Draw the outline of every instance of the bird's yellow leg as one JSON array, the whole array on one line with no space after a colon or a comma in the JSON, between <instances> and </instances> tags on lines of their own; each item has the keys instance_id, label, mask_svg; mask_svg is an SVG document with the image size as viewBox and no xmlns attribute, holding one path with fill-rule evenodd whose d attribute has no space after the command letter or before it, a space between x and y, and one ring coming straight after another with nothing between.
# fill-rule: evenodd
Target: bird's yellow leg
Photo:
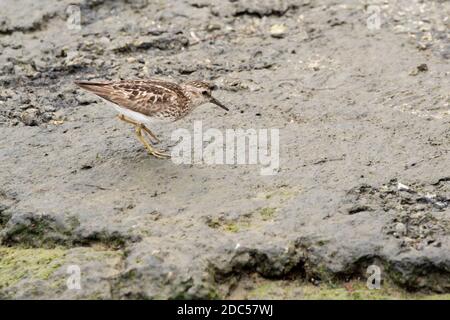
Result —
<instances>
[{"instance_id":1,"label":"bird's yellow leg","mask_svg":"<svg viewBox=\"0 0 450 320\"><path fill-rule=\"evenodd\" d=\"M156 149L148 143L148 142L144 137L142 133L143 128L140 125L136 125L135 130L135 132L138 138L145 147L150 155L152 155L157 158L161 159L165 159L170 158L170 155L166 154L161 151Z\"/></svg>"},{"instance_id":2,"label":"bird's yellow leg","mask_svg":"<svg viewBox=\"0 0 450 320\"><path fill-rule=\"evenodd\" d=\"M122 114L121 114L117 116L118 118L119 119L127 123L128 123L132 124L136 126L140 126L146 133L158 143L160 142L160 141L152 131L143 124L135 121L126 117Z\"/></svg>"}]
</instances>

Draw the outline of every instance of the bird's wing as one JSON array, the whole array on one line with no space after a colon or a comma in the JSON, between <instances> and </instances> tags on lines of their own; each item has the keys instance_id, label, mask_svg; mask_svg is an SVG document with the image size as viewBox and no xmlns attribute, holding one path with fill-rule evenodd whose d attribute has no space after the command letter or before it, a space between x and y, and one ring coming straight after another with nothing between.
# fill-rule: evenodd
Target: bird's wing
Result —
<instances>
[{"instance_id":1,"label":"bird's wing","mask_svg":"<svg viewBox=\"0 0 450 320\"><path fill-rule=\"evenodd\" d=\"M152 116L162 113L169 108L174 106L179 106L183 107L188 101L181 88L178 84L168 82L159 80L124 80L113 82L89 82L79 81L75 83L82 88L94 93L99 96L107 100L120 106L151 117Z\"/></svg>"}]
</instances>

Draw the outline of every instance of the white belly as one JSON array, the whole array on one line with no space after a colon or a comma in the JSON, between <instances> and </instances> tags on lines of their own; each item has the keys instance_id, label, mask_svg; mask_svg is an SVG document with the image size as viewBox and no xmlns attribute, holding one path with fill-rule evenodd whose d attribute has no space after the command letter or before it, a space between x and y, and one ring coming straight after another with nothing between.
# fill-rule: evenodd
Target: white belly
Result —
<instances>
[{"instance_id":1,"label":"white belly","mask_svg":"<svg viewBox=\"0 0 450 320\"><path fill-rule=\"evenodd\" d=\"M143 114L124 108L117 105L108 101L108 104L112 106L119 114L123 114L126 117L143 124L149 124L161 122L168 122L163 119L153 118L151 118Z\"/></svg>"}]
</instances>

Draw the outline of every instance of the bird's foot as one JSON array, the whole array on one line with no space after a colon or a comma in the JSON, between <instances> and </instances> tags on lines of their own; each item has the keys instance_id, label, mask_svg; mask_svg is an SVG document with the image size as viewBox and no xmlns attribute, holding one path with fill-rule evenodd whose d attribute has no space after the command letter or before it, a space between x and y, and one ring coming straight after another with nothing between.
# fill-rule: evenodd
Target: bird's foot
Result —
<instances>
[{"instance_id":1,"label":"bird's foot","mask_svg":"<svg viewBox=\"0 0 450 320\"><path fill-rule=\"evenodd\" d=\"M166 153L161 150L160 150L153 148L150 149L146 147L147 150L149 154L159 159L170 159L171 157L170 155Z\"/></svg>"},{"instance_id":2,"label":"bird's foot","mask_svg":"<svg viewBox=\"0 0 450 320\"><path fill-rule=\"evenodd\" d=\"M143 128L139 125L140 126L136 126L135 131L138 138L144 146L149 154L159 159L169 159L170 155L164 152L153 147L144 137L142 133Z\"/></svg>"}]
</instances>

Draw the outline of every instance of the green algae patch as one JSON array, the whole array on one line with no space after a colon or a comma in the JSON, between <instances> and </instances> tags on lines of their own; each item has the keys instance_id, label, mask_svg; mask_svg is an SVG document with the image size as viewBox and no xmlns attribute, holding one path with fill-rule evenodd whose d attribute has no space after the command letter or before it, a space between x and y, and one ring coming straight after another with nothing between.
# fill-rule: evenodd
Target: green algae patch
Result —
<instances>
[{"instance_id":1,"label":"green algae patch","mask_svg":"<svg viewBox=\"0 0 450 320\"><path fill-rule=\"evenodd\" d=\"M343 283L333 286L314 286L310 284L304 286L302 291L303 293L304 299L349 300L415 300L430 299L437 300L442 299L446 300L450 299L450 294L440 294L412 293L387 282L383 283L379 289L369 289L363 281L353 281L351 282Z\"/></svg>"},{"instance_id":2,"label":"green algae patch","mask_svg":"<svg viewBox=\"0 0 450 320\"><path fill-rule=\"evenodd\" d=\"M380 289L369 289L363 281L357 280L346 282L339 282L316 285L300 280L271 280L257 276L241 280L231 295L226 298L233 299L281 299L304 300L411 300L450 300L450 294L439 294L418 292L414 293L409 292L387 281L382 283Z\"/></svg>"},{"instance_id":3,"label":"green algae patch","mask_svg":"<svg viewBox=\"0 0 450 320\"><path fill-rule=\"evenodd\" d=\"M226 232L235 233L240 232L238 231L244 230L250 228L250 223L248 219L239 219L241 220L233 221L227 221L222 224L221 229Z\"/></svg>"},{"instance_id":4,"label":"green algae patch","mask_svg":"<svg viewBox=\"0 0 450 320\"><path fill-rule=\"evenodd\" d=\"M12 286L24 279L37 280L47 280L63 263L66 252L66 250L57 248L53 249L31 249L12 247L14 248L8 248L4 247L0 249L0 289Z\"/></svg>"},{"instance_id":5,"label":"green algae patch","mask_svg":"<svg viewBox=\"0 0 450 320\"><path fill-rule=\"evenodd\" d=\"M260 227L264 227L265 223L271 223L276 216L277 211L277 207L260 207L260 208L250 211L239 216L230 218L225 216L213 217L207 217L205 222L208 227L215 229L220 230L224 232L231 233L237 233L243 231Z\"/></svg>"},{"instance_id":6,"label":"green algae patch","mask_svg":"<svg viewBox=\"0 0 450 320\"><path fill-rule=\"evenodd\" d=\"M299 186L294 186L282 185L266 192L263 192L256 195L257 198L269 200L269 199L274 200L276 200L283 203L299 194L301 192L302 188Z\"/></svg>"},{"instance_id":7,"label":"green algae patch","mask_svg":"<svg viewBox=\"0 0 450 320\"><path fill-rule=\"evenodd\" d=\"M237 224L233 223L226 223L228 224L224 224L223 228L225 231L235 233L239 231L239 226Z\"/></svg>"},{"instance_id":8,"label":"green algae patch","mask_svg":"<svg viewBox=\"0 0 450 320\"><path fill-rule=\"evenodd\" d=\"M217 229L225 232L232 233L236 233L242 230L243 230L247 229L251 227L251 223L250 218L247 214L236 219L230 220L232 219L216 218L210 218L206 223L210 228Z\"/></svg>"},{"instance_id":9,"label":"green algae patch","mask_svg":"<svg viewBox=\"0 0 450 320\"><path fill-rule=\"evenodd\" d=\"M387 300L410 299L416 299L413 295L409 294L401 289L386 285L383 286L379 289L370 289L362 282L349 282L347 283L343 283L336 285L327 285L315 286L311 284L305 285L302 289L303 299L320 300Z\"/></svg>"},{"instance_id":10,"label":"green algae patch","mask_svg":"<svg viewBox=\"0 0 450 320\"><path fill-rule=\"evenodd\" d=\"M262 219L263 220L265 221L273 219L275 215L276 209L277 208L268 207L263 208L259 209L259 213Z\"/></svg>"}]
</instances>

